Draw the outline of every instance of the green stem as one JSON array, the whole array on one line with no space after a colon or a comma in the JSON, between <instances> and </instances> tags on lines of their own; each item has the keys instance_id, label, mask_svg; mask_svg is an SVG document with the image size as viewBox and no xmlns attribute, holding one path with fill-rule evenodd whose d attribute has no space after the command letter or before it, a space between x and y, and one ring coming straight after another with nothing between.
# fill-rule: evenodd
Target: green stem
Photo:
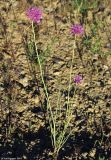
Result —
<instances>
[{"instance_id":1,"label":"green stem","mask_svg":"<svg viewBox=\"0 0 111 160\"><path fill-rule=\"evenodd\" d=\"M70 74L69 83L68 92L68 96L67 107L67 111L69 107L70 98L69 93L70 95L71 84L72 76L73 64L74 56L76 45L76 35L75 37L73 47L72 60L70 70Z\"/></svg>"},{"instance_id":2,"label":"green stem","mask_svg":"<svg viewBox=\"0 0 111 160\"><path fill-rule=\"evenodd\" d=\"M42 67L39 56L38 52L38 48L37 47L35 34L34 25L32 21L32 27L33 37L35 48L36 53L37 55L38 63L40 68L40 72L41 78L43 84L46 97L47 101L47 111L51 112L50 113L50 114L49 116L49 112L48 114L49 126L50 124L51 133L53 138L54 144L55 142L55 138L56 134L55 136L56 131L55 130L55 123L54 119L55 121L54 117L50 103L49 98L49 97L46 85L45 84L45 80L44 82ZM52 115L51 116L50 118L50 115Z\"/></svg>"},{"instance_id":3,"label":"green stem","mask_svg":"<svg viewBox=\"0 0 111 160\"><path fill-rule=\"evenodd\" d=\"M38 62L40 69L41 78L44 88L46 96L48 102L49 104L49 96L47 90L47 86L46 88L45 82L43 77L43 73L41 64L38 52L38 49L36 43L36 37L35 36L34 25L32 21L32 29L34 41L35 48L37 56Z\"/></svg>"}]
</instances>

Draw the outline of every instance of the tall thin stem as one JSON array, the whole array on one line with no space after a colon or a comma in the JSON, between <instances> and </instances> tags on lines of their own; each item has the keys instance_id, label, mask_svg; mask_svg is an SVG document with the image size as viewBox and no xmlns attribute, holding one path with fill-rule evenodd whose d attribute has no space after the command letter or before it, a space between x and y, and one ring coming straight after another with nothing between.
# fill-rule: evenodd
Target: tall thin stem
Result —
<instances>
[{"instance_id":1,"label":"tall thin stem","mask_svg":"<svg viewBox=\"0 0 111 160\"><path fill-rule=\"evenodd\" d=\"M37 54L38 63L40 68L41 79L43 84L46 96L48 102L49 104L49 97L46 85L45 84L44 78L42 77L44 77L41 64L38 52L38 49L36 43L36 38L35 34L34 25L32 21L32 29L34 42L36 54Z\"/></svg>"},{"instance_id":2,"label":"tall thin stem","mask_svg":"<svg viewBox=\"0 0 111 160\"><path fill-rule=\"evenodd\" d=\"M70 94L71 84L72 76L73 64L74 56L76 45L76 35L74 39L73 49L72 58L70 70L70 76L69 81L68 94L67 107L67 111L69 107L70 98Z\"/></svg>"},{"instance_id":3,"label":"tall thin stem","mask_svg":"<svg viewBox=\"0 0 111 160\"><path fill-rule=\"evenodd\" d=\"M54 118L54 117L51 106L50 104L48 91L44 80L44 75L43 74L42 67L39 56L38 51L37 45L36 42L36 38L35 34L34 25L32 21L32 27L33 37L35 48L35 50L37 55L38 63L40 68L40 72L41 78L43 84L46 97L47 101L47 113L49 110L50 114L48 112L49 126L50 124L51 133L53 137L53 141L55 138L55 134L53 135L54 130L53 127L55 123Z\"/></svg>"}]
</instances>

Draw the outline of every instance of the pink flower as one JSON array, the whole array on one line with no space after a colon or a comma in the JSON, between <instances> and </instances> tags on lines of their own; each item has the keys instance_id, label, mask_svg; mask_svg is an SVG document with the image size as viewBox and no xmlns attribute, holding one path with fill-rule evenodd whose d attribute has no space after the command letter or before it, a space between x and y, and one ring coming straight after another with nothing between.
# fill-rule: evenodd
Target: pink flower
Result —
<instances>
[{"instance_id":1,"label":"pink flower","mask_svg":"<svg viewBox=\"0 0 111 160\"><path fill-rule=\"evenodd\" d=\"M84 33L84 29L83 26L82 26L79 24L74 24L71 28L71 32L73 35L77 34L78 35L82 35Z\"/></svg>"},{"instance_id":2,"label":"pink flower","mask_svg":"<svg viewBox=\"0 0 111 160\"><path fill-rule=\"evenodd\" d=\"M82 79L83 79L81 75L76 75L73 80L75 81L73 82L77 84L81 83Z\"/></svg>"},{"instance_id":3,"label":"pink flower","mask_svg":"<svg viewBox=\"0 0 111 160\"><path fill-rule=\"evenodd\" d=\"M33 8L29 8L26 12L27 17L34 22L38 24L39 23L40 23L41 18L42 20L42 10L36 7L31 7Z\"/></svg>"}]
</instances>

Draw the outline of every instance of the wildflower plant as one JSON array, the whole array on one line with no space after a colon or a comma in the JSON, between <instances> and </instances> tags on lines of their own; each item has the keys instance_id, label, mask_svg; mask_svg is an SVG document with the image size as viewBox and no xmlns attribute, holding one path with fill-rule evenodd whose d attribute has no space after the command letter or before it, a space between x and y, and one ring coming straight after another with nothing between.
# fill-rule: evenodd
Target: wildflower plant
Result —
<instances>
[{"instance_id":1,"label":"wildflower plant","mask_svg":"<svg viewBox=\"0 0 111 160\"><path fill-rule=\"evenodd\" d=\"M42 10L36 7L31 7L33 8L29 8L26 12L27 17L32 21L38 24L39 24L42 18Z\"/></svg>"},{"instance_id":2,"label":"wildflower plant","mask_svg":"<svg viewBox=\"0 0 111 160\"><path fill-rule=\"evenodd\" d=\"M41 63L36 42L36 38L34 24L37 25L39 24L42 18L42 11L39 9L35 7L34 7L27 10L26 14L28 17L32 22L32 27L33 41L35 50L37 57L38 62L40 70L41 80L43 84L44 90L46 96L47 104L47 116L49 124L50 127L52 144L54 149L53 155L54 159L57 159L58 154L60 150L66 142L72 133L73 131L73 129L69 130L70 125L73 118L72 109L71 111L70 104L70 97L69 95L71 87L72 79L73 64L74 54L76 47L76 36L78 35L82 35L84 32L84 30L82 26L78 24L72 26L71 31L74 36L74 41L72 57L72 61L70 69L69 83L68 90L68 94L67 107L65 113L65 119L63 122L60 118L60 124L58 124L58 117L61 117L61 104L59 104L60 100L60 91L59 91L57 103L56 110L55 112L52 111L52 107L50 103L49 96L46 84L45 84L43 72ZM80 79L79 79L75 81L77 81L78 84L80 81ZM62 130L61 128L62 125Z\"/></svg>"},{"instance_id":3,"label":"wildflower plant","mask_svg":"<svg viewBox=\"0 0 111 160\"><path fill-rule=\"evenodd\" d=\"M82 77L81 75L76 75L73 80L74 80L75 85L76 84L80 84L81 83L83 78Z\"/></svg>"},{"instance_id":4,"label":"wildflower plant","mask_svg":"<svg viewBox=\"0 0 111 160\"><path fill-rule=\"evenodd\" d=\"M54 141L55 137L55 132L53 126L55 126L54 117L53 112L52 114L52 109L50 104L48 92L44 79L44 76L41 63L38 51L38 49L36 41L36 36L35 32L34 23L38 24L37 25L39 24L42 17L42 13L40 9L35 7L34 8L28 9L26 13L26 14L28 17L32 22L32 30L33 40L35 51L37 55L37 58L40 70L41 80L43 84L44 90L46 97L47 103L47 107L48 117L50 128L53 141Z\"/></svg>"},{"instance_id":5,"label":"wildflower plant","mask_svg":"<svg viewBox=\"0 0 111 160\"><path fill-rule=\"evenodd\" d=\"M82 25L78 24L73 24L75 25L72 25L71 29L71 33L74 35L80 35L84 34L84 29Z\"/></svg>"},{"instance_id":6,"label":"wildflower plant","mask_svg":"<svg viewBox=\"0 0 111 160\"><path fill-rule=\"evenodd\" d=\"M57 156L59 152L59 151L63 146L66 142L70 136L74 131L77 126L75 125L76 126L72 129L68 129L70 126L71 122L73 118L73 115L70 104L70 93L72 80L73 64L74 57L76 46L76 36L79 35L83 34L84 32L84 30L82 26L80 25L73 25L73 29L71 26L71 30L74 36L73 50L72 55L72 60L70 68L69 82L68 89L68 97L67 102L66 113L66 117L65 122L60 122L63 123L63 130L61 131L59 131L59 135L56 139L56 135L55 136L56 140L54 145L56 146L55 148L55 152ZM81 83L82 77L78 75L79 76L74 77L77 79L75 79L75 83ZM55 127L55 134L57 131L57 130ZM56 116L57 118L57 113Z\"/></svg>"},{"instance_id":7,"label":"wildflower plant","mask_svg":"<svg viewBox=\"0 0 111 160\"><path fill-rule=\"evenodd\" d=\"M58 98L56 110L55 116L52 112L53 116L52 115L53 119L53 125L51 125L51 131L53 139L52 138L54 149L54 157L58 158L57 157L60 150L66 142L72 133L74 133L75 129L77 126L76 124L75 127L71 129L70 126L71 123L73 119L73 114L70 104L70 94L72 79L73 67L73 63L74 57L76 46L76 38L77 36L81 36L84 32L84 30L82 26L78 24L77 25L73 25L73 27L71 27L71 32L74 37L73 49L72 56L72 60L70 68L69 82L68 89L68 95L66 104L65 119L64 121L62 120L59 125L59 130L58 127L58 116L62 115L61 114L61 105L59 104L60 94L58 94ZM78 75L75 78L75 83L77 84L81 83L82 79L82 76ZM61 125L63 129L61 131L60 127Z\"/></svg>"},{"instance_id":8,"label":"wildflower plant","mask_svg":"<svg viewBox=\"0 0 111 160\"><path fill-rule=\"evenodd\" d=\"M34 91L32 94L32 99L38 95L40 99L40 104L45 112L43 118L48 126L46 126L50 131L51 140L53 148L52 153L48 152L50 149L43 150L43 158L50 158L46 156L53 156L53 160L57 160L58 155L71 135L74 141L68 141L76 143L72 146L68 145L69 151L74 148L73 156L66 153L68 159L69 158L76 159L99 158L99 160L105 160L110 151L109 132L109 120L110 116L106 114L105 107L107 107L107 112L109 112L110 102L110 92L106 89L110 87L110 60L108 56L107 61L101 55L107 56L107 54L111 54L109 50L111 48L110 41L110 30L107 30L110 24L110 14L108 8L105 8L105 3L102 5L99 0L92 1L86 0L81 0L61 1L58 7L58 3L54 3L50 0L50 3L47 9L47 3L45 7L49 15L51 12L51 18L54 18L55 31L56 37L52 34L48 33L47 47L38 42L39 29L43 18L43 13L42 9L34 6L27 9L26 15L29 21L32 32L31 36L24 35L23 40L26 52L26 56L30 73L32 72L30 84ZM1 99L2 104L0 112L3 113L3 123L0 125L3 126L3 130L0 134L1 140L6 143L1 143L0 148L7 150L2 155L9 153L5 144L9 144L15 130L15 125L10 121L14 120L13 109L14 104L16 107L16 96L15 92L19 93L19 87L15 88L17 85L12 71L16 71L11 59L10 55L12 54L13 60L20 55L13 54L17 51L19 45L16 49L16 43L15 39L9 44L10 35L8 38L8 33L12 33L12 28L15 32L20 28L16 24L15 6L13 9L13 1L11 5L7 5L4 10L4 3L1 11L3 11L3 17L1 16L3 43L0 44L3 46L0 58L3 62L1 70L3 73L3 77L1 77L0 87L2 90L2 95ZM86 63L86 72L90 74L89 80L90 78L91 83L87 85L88 91L88 95L84 94L78 94L81 89L78 89L79 84L81 84L83 80L83 76L79 73L74 75L73 69L78 70L74 67L75 53L79 54L80 61L85 53L84 59ZM55 75L54 77L51 72L51 77L44 76L45 69L43 65L49 53L53 51L58 54L52 59L54 66L48 67L55 71ZM57 74L58 80L61 77L62 83L60 80L57 84L68 84L63 88L59 87L55 88L56 84L51 88L55 87L53 95L58 88L58 93L54 100L53 97L52 92L48 92L47 84L45 79L49 80L51 85L53 85L53 79L55 83L55 78ZM69 45L67 40L64 33L68 30L64 27L67 22L75 22L69 29L70 34L73 44ZM86 135L88 138L88 143L94 144L88 150L86 145L83 155L82 153L84 145L80 142L85 142ZM24 85L25 81L24 76L28 73L24 71L23 75L19 74L18 80L22 79L21 85ZM5 13L7 15L13 12L14 15L11 18L9 25L4 20L10 16L4 16ZM57 57L65 50L66 51L64 57L66 57L66 63ZM53 30L53 22L49 21L50 23L45 26L48 27L49 31ZM28 127L31 132L34 128L32 119L29 123ZM85 30L82 24L79 24L79 18L81 22L86 24L86 32L84 37ZM40 95L39 85L44 89L44 94ZM44 42L45 30L44 28L41 38ZM67 83L64 75L64 67L68 78ZM70 48L67 52L68 47L72 46L71 55L69 58ZM108 12L107 15L101 16L104 10ZM105 47L107 42L109 40L109 49ZM15 50L11 52L11 43L14 47ZM16 108L16 113L21 112L21 109ZM61 76L58 73L59 69L63 71ZM39 75L37 74L38 70L42 81L38 80ZM103 94L101 98L101 92L105 85L105 90L102 91ZM30 89L29 85L23 88L27 91L27 87ZM96 132L98 133L94 142L94 137ZM12 11L8 13L9 7L11 7ZM32 157L42 157L36 154ZM33 0L26 0L31 4ZM46 17L46 24L50 17ZM101 75L105 77L101 82ZM45 95L45 102L41 99ZM58 52L59 45L62 51ZM92 79L94 74L94 83L92 83ZM92 93L97 90L97 95ZM101 11L100 15L98 15L97 11ZM97 9L92 10L94 7L95 9L98 2ZM101 21L103 22L103 26L100 25ZM80 66L80 70L85 68ZM84 93L84 90L82 86L82 93ZM79 61L77 56L77 65ZM60 157L62 157L58 159L62 159L63 153ZM47 62L51 59L48 57ZM34 81L35 87L32 86ZM75 134L77 139L74 140ZM53 43L57 44L53 47ZM99 77L95 76L99 73ZM34 90L36 86L38 90ZM30 80L30 77L25 77ZM27 97L27 92L24 96ZM66 146L65 151L68 151ZM78 93L77 97L74 95ZM104 105L103 100L106 101ZM26 155L27 158L31 156ZM57 31L58 27L60 32ZM42 0L39 4L42 4ZM100 102L102 97L102 103ZM53 100L51 105L51 99ZM85 109L83 106L85 103ZM62 9L60 13L60 8ZM63 42L61 43L61 38ZM80 143L78 144L78 139ZM77 146L80 144L80 147Z\"/></svg>"}]
</instances>

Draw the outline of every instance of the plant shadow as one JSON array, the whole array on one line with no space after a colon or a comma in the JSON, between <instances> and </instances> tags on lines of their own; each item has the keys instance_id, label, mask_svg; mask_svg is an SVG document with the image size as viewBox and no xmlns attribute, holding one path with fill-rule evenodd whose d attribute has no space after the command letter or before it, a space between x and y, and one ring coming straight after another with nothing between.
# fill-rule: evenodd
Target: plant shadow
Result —
<instances>
[{"instance_id":1,"label":"plant shadow","mask_svg":"<svg viewBox=\"0 0 111 160\"><path fill-rule=\"evenodd\" d=\"M26 133L20 130L21 129L16 129L15 133L13 135L10 139L6 140L2 138L0 148L0 158L16 158L32 160L37 159L41 159L42 156L42 159L47 159L48 155L48 154L47 150L51 150L52 146L51 145L51 141L49 136L48 136L49 134L46 128L42 128L42 126L38 131L37 133L34 133L30 131Z\"/></svg>"}]
</instances>

